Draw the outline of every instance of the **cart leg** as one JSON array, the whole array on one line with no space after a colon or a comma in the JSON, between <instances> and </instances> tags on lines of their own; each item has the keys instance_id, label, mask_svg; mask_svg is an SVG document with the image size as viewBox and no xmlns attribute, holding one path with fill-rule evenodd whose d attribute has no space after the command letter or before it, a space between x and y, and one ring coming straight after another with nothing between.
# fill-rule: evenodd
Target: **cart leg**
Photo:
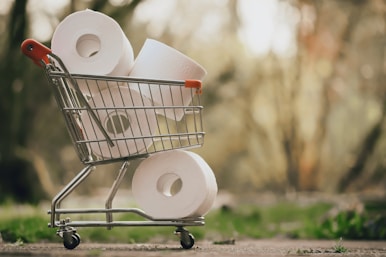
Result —
<instances>
[{"instance_id":1,"label":"cart leg","mask_svg":"<svg viewBox=\"0 0 386 257\"><path fill-rule=\"evenodd\" d=\"M189 232L189 231L185 229L181 226L180 226L175 230L175 234L180 237L180 242L181 246L185 249L189 249L192 248L195 242L194 236L190 233Z\"/></svg>"},{"instance_id":2,"label":"cart leg","mask_svg":"<svg viewBox=\"0 0 386 257\"><path fill-rule=\"evenodd\" d=\"M111 209L112 207L112 203L125 175L128 167L129 166L129 162L125 161L122 165L116 178L111 188L107 199L105 203L105 208L107 209ZM113 221L113 214L109 212L110 213L106 213L106 221L110 223L111 222ZM110 226L106 228L109 229L113 228Z\"/></svg>"},{"instance_id":3,"label":"cart leg","mask_svg":"<svg viewBox=\"0 0 386 257\"><path fill-rule=\"evenodd\" d=\"M95 166L89 165L88 165L69 183L53 198L51 205L51 212L50 210L51 218L49 226L50 227L55 227L56 225L56 221L60 221L60 214L55 211L60 208L60 205L63 200L80 184L89 176L94 167Z\"/></svg>"}]
</instances>

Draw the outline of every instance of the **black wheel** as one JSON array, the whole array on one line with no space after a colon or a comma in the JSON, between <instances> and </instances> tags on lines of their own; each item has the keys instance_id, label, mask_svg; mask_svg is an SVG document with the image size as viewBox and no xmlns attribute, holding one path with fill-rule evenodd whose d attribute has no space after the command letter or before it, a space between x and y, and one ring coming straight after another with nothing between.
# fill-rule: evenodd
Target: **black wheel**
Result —
<instances>
[{"instance_id":1,"label":"black wheel","mask_svg":"<svg viewBox=\"0 0 386 257\"><path fill-rule=\"evenodd\" d=\"M181 246L185 249L191 249L193 246L195 242L194 237L192 234L188 233L182 233L181 236L181 241L180 239Z\"/></svg>"},{"instance_id":2,"label":"black wheel","mask_svg":"<svg viewBox=\"0 0 386 257\"><path fill-rule=\"evenodd\" d=\"M76 234L72 234L71 237L63 240L63 244L65 248L71 250L76 248L80 243L80 238L79 234L75 233Z\"/></svg>"}]
</instances>

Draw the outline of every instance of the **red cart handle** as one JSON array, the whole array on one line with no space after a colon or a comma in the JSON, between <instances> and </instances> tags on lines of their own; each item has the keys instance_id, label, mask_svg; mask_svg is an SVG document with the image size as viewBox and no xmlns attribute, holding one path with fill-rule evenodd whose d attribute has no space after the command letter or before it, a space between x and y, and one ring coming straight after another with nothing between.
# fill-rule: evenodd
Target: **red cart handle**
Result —
<instances>
[{"instance_id":1,"label":"red cart handle","mask_svg":"<svg viewBox=\"0 0 386 257\"><path fill-rule=\"evenodd\" d=\"M202 92L202 82L199 80L185 80L185 87L188 88L192 88L196 89L196 94L201 94Z\"/></svg>"},{"instance_id":2,"label":"red cart handle","mask_svg":"<svg viewBox=\"0 0 386 257\"><path fill-rule=\"evenodd\" d=\"M21 45L21 50L25 55L33 60L35 64L36 64L41 67L42 67L42 61L46 64L50 63L49 62L48 57L47 55L52 53L51 49L47 47L39 42L33 39L25 39Z\"/></svg>"}]
</instances>

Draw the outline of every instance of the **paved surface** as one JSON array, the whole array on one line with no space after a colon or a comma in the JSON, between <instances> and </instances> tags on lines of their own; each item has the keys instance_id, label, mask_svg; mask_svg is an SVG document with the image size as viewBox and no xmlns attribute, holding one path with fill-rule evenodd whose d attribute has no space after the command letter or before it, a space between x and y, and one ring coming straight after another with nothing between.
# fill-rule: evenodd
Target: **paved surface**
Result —
<instances>
[{"instance_id":1,"label":"paved surface","mask_svg":"<svg viewBox=\"0 0 386 257\"><path fill-rule=\"evenodd\" d=\"M345 253L335 253L334 247L338 245L335 241L319 240L293 240L272 239L268 240L251 240L237 241L233 244L224 244L220 245L205 241L203 242L197 242L193 248L189 250L182 249L177 242L172 242L164 244L97 244L81 243L75 250L65 250L61 243L37 244L26 244L22 245L12 244L0 244L0 256L38 256L42 257L49 256L65 256L69 257L74 256L81 257L85 256L90 257L119 256L134 256L138 257L143 256L182 256L186 257L195 256L219 256L223 257L234 256L242 257L247 256L316 256L320 257L325 256L331 257L340 256L361 256L365 257L386 256L386 241L344 241L340 244L347 250Z\"/></svg>"}]
</instances>

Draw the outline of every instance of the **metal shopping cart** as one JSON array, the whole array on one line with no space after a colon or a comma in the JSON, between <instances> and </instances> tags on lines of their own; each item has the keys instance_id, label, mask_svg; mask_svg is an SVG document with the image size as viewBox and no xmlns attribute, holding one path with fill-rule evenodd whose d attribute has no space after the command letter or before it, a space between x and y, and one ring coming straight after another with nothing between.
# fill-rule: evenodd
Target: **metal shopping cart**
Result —
<instances>
[{"instance_id":1,"label":"metal shopping cart","mask_svg":"<svg viewBox=\"0 0 386 257\"><path fill-rule=\"evenodd\" d=\"M176 227L175 233L180 237L181 246L187 250L194 245L194 238L185 227L190 226L204 226L204 217L200 217L176 219L158 219L154 218L138 208L113 208L112 203L132 159L145 158L154 153L176 149L187 149L202 146L204 138L201 113L203 108L200 104L201 82L196 80L178 81L153 80L127 77L117 77L70 74L59 57L52 53L50 49L32 39L26 39L21 46L22 52L29 57L38 65L44 68L47 79L52 88L58 105L64 117L68 131L80 160L85 166L52 200L51 206L49 227L57 229L57 235L61 237L65 248L73 249L79 245L80 237L75 228L82 227L105 227L109 229L113 227L124 226L171 226ZM116 162L122 163L108 194L103 208L61 208L61 203L77 188L85 181L97 166ZM115 220L114 213L132 213L137 219L126 221ZM89 220L85 221L83 216L89 217L96 214L106 217L101 220ZM79 220L75 221L67 217L75 215ZM157 103L153 100L157 96Z\"/></svg>"}]
</instances>

